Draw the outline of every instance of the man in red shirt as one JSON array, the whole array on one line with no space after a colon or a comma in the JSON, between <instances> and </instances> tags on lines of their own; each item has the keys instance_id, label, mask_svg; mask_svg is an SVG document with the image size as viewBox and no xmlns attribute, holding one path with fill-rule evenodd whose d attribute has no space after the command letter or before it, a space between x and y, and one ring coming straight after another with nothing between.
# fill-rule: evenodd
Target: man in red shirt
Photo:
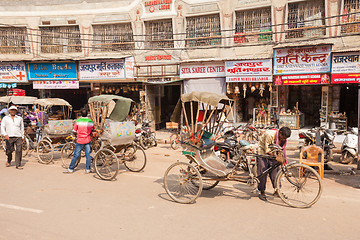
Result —
<instances>
[{"instance_id":1,"label":"man in red shirt","mask_svg":"<svg viewBox=\"0 0 360 240\"><path fill-rule=\"evenodd\" d=\"M81 117L77 119L74 125L73 131L78 133L77 134L77 140L75 148L73 157L69 167L65 173L73 173L77 160L80 155L82 149L85 148L86 158L86 167L85 174L90 173L91 167L91 158L90 154L91 150L91 138L90 136L92 131L95 130L94 125L91 119L87 117L88 114L86 109L82 109L84 110L81 110Z\"/></svg>"}]
</instances>

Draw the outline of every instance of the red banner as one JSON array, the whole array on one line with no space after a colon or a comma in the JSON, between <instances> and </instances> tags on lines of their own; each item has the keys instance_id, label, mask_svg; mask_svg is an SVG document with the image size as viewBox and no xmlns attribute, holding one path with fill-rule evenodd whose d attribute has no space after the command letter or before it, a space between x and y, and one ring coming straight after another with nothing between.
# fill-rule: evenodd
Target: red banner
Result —
<instances>
[{"instance_id":1,"label":"red banner","mask_svg":"<svg viewBox=\"0 0 360 240\"><path fill-rule=\"evenodd\" d=\"M354 73L352 74L332 74L331 81L332 84L345 84L352 83L359 84L360 82L360 73Z\"/></svg>"},{"instance_id":2,"label":"red banner","mask_svg":"<svg viewBox=\"0 0 360 240\"><path fill-rule=\"evenodd\" d=\"M330 78L328 74L304 74L300 75L290 75L276 76L275 79L275 84L278 85L305 85L324 84L329 84L330 82Z\"/></svg>"}]
</instances>

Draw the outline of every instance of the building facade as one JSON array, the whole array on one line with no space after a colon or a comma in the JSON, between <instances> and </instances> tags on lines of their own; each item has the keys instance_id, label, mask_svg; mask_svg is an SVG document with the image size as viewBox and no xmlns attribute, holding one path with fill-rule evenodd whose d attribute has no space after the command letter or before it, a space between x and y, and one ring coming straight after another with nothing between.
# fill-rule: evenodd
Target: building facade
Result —
<instances>
[{"instance_id":1,"label":"building facade","mask_svg":"<svg viewBox=\"0 0 360 240\"><path fill-rule=\"evenodd\" d=\"M310 72L288 74L276 73L271 69L272 74L260 75L256 78L250 78L245 73L235 77L219 73L213 68L208 67L220 66L240 64L250 66L256 62L278 61L273 57L277 49L284 49L290 52L295 48L303 46L331 46L329 58L335 53L357 53L360 49L359 35L360 31L360 0L320 0L308 1L286 0L153 0L149 1L143 0L128 1L124 0L39 0L35 2L28 0L21 1L0 1L0 60L5 63L75 62L77 67L77 78L79 89L70 92L65 90L49 90L40 91L41 96L65 97L73 93L72 99L86 98L91 94L106 93L121 94L142 102L149 118L153 119L158 127L162 127L169 118L179 96L188 89L194 89L200 81L205 86L211 86L236 99L235 110L235 121L247 121L251 119L256 123L269 124L276 113L285 115L301 111L305 116L304 124L309 125L315 122L318 126L322 122L330 123L330 116L346 112L351 124L355 121L357 83L329 84L321 83L309 85L306 81L295 84L276 84L275 78L297 75L301 78ZM80 77L80 67L87 64L100 64L118 60L123 61L123 69L133 66L127 63L132 57L134 65L133 74L112 77L99 73L97 77ZM18 87L30 90L36 79L22 82L18 77L14 80L8 79L2 83L17 83ZM289 116L282 124L290 124L295 129L301 122L294 124ZM321 74L325 73L331 78L331 69L326 72L312 72ZM181 72L192 66L195 72ZM348 102L354 102L353 108L348 109ZM304 98L302 92L307 92L309 96ZM209 74L205 78L202 73Z\"/></svg>"}]
</instances>

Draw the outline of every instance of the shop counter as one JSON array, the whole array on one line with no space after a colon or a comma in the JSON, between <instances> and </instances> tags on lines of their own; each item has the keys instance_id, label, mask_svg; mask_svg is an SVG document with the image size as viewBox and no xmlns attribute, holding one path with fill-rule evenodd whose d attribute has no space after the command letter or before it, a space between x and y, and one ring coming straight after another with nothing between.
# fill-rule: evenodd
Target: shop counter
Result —
<instances>
[{"instance_id":1,"label":"shop counter","mask_svg":"<svg viewBox=\"0 0 360 240\"><path fill-rule=\"evenodd\" d=\"M283 115L279 115L279 127L288 127L291 129L299 129L305 126L305 118L303 113L299 113L301 114Z\"/></svg>"}]
</instances>

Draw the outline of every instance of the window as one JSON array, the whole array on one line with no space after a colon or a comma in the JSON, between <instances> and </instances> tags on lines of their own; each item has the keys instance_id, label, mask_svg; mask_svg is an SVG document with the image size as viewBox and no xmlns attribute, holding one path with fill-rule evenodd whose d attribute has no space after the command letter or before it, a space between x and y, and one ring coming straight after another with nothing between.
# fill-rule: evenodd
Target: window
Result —
<instances>
[{"instance_id":1,"label":"window","mask_svg":"<svg viewBox=\"0 0 360 240\"><path fill-rule=\"evenodd\" d=\"M0 53L3 54L24 54L28 51L27 45L28 47L27 40L27 31L25 27L0 27Z\"/></svg>"},{"instance_id":2,"label":"window","mask_svg":"<svg viewBox=\"0 0 360 240\"><path fill-rule=\"evenodd\" d=\"M187 25L186 30L186 46L189 47L202 46L217 45L221 45L221 35L220 18L218 13L214 15L200 16L194 17L190 17L186 18Z\"/></svg>"},{"instance_id":3,"label":"window","mask_svg":"<svg viewBox=\"0 0 360 240\"><path fill-rule=\"evenodd\" d=\"M341 23L343 24L341 28L341 32L343 33L347 33L360 32L360 0L344 0L344 5L342 15Z\"/></svg>"},{"instance_id":4,"label":"window","mask_svg":"<svg viewBox=\"0 0 360 240\"><path fill-rule=\"evenodd\" d=\"M258 42L261 41L272 41L271 27L272 23L271 22L271 7L267 8L257 9L236 12L236 19L235 34L234 43ZM259 34L265 32L271 32L267 34Z\"/></svg>"},{"instance_id":5,"label":"window","mask_svg":"<svg viewBox=\"0 0 360 240\"><path fill-rule=\"evenodd\" d=\"M154 49L165 48L174 48L173 35L172 20L170 19L166 19L168 20L152 21L145 22L146 34L146 48Z\"/></svg>"},{"instance_id":6,"label":"window","mask_svg":"<svg viewBox=\"0 0 360 240\"><path fill-rule=\"evenodd\" d=\"M41 53L67 53L80 52L82 51L80 33L79 26L59 26L55 27L40 27L41 33Z\"/></svg>"},{"instance_id":7,"label":"window","mask_svg":"<svg viewBox=\"0 0 360 240\"><path fill-rule=\"evenodd\" d=\"M313 1L310 1L295 3L288 4L288 23L287 28L286 39L321 36L325 35L326 31L324 25L325 27L325 21L324 17L325 15L324 0L317 0Z\"/></svg>"},{"instance_id":8,"label":"window","mask_svg":"<svg viewBox=\"0 0 360 240\"><path fill-rule=\"evenodd\" d=\"M93 25L93 51L116 51L134 49L133 34L131 23L125 23L121 24L101 25Z\"/></svg>"}]
</instances>

